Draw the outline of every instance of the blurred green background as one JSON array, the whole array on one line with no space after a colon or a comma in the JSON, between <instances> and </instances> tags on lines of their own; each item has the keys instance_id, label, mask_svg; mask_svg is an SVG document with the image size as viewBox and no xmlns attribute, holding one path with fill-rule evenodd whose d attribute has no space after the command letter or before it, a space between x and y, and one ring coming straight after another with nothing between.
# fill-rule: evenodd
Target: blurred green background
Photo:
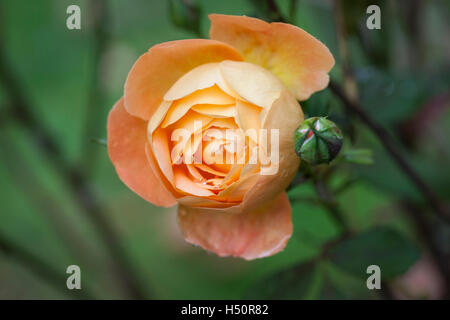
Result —
<instances>
[{"instance_id":1,"label":"blurred green background","mask_svg":"<svg viewBox=\"0 0 450 320\"><path fill-rule=\"evenodd\" d=\"M309 116L327 115L341 127L346 139L341 156L329 167L317 167L317 173L333 194L332 207L338 205L351 236L329 250L330 245L346 233L330 211L330 205L318 196L313 183L300 172L289 193L293 209L294 233L285 250L275 256L250 262L231 258L220 258L185 243L176 224L176 208L162 209L145 202L119 181L101 140L106 138L106 119L109 109L121 96L127 74L136 59L151 46L161 42L208 35L209 23L206 14L215 13L256 16L271 21L282 17L306 30L326 44L338 62L331 73L332 78L358 99L367 114L388 131L401 153L445 204L450 198L450 26L449 1L380 1L382 30L368 30L365 26L367 2L320 0L253 1L247 0L209 1L115 0L101 1L51 0L29 1L0 0L0 299L144 298L167 299L208 299L273 298L306 299L449 298L450 229L448 223L437 216L401 169L392 160L372 132L345 109L328 88L301 105ZM383 291L366 289L366 267L370 264L382 264ZM73 264L81 266L82 291L66 290L66 267ZM81 7L81 30L68 30L66 9L72 3Z\"/></svg>"}]
</instances>

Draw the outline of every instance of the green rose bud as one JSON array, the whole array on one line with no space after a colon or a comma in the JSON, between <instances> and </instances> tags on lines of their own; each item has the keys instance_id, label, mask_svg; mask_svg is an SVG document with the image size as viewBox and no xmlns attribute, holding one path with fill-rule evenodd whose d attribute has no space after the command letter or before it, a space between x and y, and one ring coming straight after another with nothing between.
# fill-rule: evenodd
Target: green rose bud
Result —
<instances>
[{"instance_id":1,"label":"green rose bud","mask_svg":"<svg viewBox=\"0 0 450 320\"><path fill-rule=\"evenodd\" d=\"M335 123L323 117L313 117L305 120L297 129L294 134L295 150L299 157L310 164L314 165L328 163L336 157L340 150L342 145L343 139L342 133Z\"/></svg>"}]
</instances>

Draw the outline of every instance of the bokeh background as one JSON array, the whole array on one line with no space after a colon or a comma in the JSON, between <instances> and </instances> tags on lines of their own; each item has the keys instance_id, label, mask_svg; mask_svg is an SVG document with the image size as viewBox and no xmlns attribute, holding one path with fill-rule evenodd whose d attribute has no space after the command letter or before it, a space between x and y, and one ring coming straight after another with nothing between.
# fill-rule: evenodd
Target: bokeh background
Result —
<instances>
[{"instance_id":1,"label":"bokeh background","mask_svg":"<svg viewBox=\"0 0 450 320\"><path fill-rule=\"evenodd\" d=\"M450 231L447 213L450 196L450 26L450 2L443 0L413 1L254 0L104 1L49 0L31 1L0 0L0 299L120 299L137 298L160 299L244 299L447 299L449 292ZM272 257L249 262L231 258L219 258L184 242L176 223L176 208L162 209L145 202L120 182L108 158L105 144L107 115L110 108L122 95L125 78L134 61L151 46L161 42L208 35L208 13L217 13L256 16L268 21L283 20L300 26L326 44L337 60L330 76L347 96L360 105L364 114L389 133L382 140L328 88L301 105L308 116L327 115L342 128L346 142L339 157L329 166L314 168L313 175L300 171L289 192L293 209L294 233L285 250ZM428 199L382 145L387 140L435 195L439 208L433 208ZM383 290L366 289L366 267L371 264L381 265ZM82 291L66 289L66 267L73 264L81 266ZM375 3L381 7L381 30L368 30L366 8ZM72 3L81 7L81 30L68 30L66 9Z\"/></svg>"}]
</instances>

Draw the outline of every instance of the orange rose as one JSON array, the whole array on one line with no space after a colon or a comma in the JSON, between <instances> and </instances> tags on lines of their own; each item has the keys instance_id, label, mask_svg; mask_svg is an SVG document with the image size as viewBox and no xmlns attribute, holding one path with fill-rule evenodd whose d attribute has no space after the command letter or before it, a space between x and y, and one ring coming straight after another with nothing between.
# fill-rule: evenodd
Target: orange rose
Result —
<instances>
[{"instance_id":1,"label":"orange rose","mask_svg":"<svg viewBox=\"0 0 450 320\"><path fill-rule=\"evenodd\" d=\"M335 61L328 49L319 41L301 29L285 23L267 23L255 18L212 14L210 18L211 22L210 36L212 40L197 39L166 42L153 47L136 61L126 80L124 97L115 104L108 117L108 153L120 178L127 186L143 198L155 205L169 207L179 203L178 220L186 240L222 256L232 256L253 259L271 255L283 249L292 233L291 210L285 189L296 173L299 163L293 147L293 133L303 120L303 114L297 100L305 100L313 93L326 87L329 80L328 73Z\"/></svg>"}]
</instances>

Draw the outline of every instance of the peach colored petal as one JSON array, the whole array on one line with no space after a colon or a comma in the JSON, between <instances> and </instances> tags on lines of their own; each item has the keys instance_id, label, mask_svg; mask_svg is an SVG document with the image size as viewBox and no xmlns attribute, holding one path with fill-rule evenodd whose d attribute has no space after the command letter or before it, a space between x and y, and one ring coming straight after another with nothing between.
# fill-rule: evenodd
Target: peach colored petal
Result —
<instances>
[{"instance_id":1,"label":"peach colored petal","mask_svg":"<svg viewBox=\"0 0 450 320\"><path fill-rule=\"evenodd\" d=\"M236 123L235 122L234 118L215 118L214 120L210 122L206 128L216 127L218 128L233 129L237 129L238 127Z\"/></svg>"},{"instance_id":2,"label":"peach colored petal","mask_svg":"<svg viewBox=\"0 0 450 320\"><path fill-rule=\"evenodd\" d=\"M195 165L191 164L186 164L186 168L187 167L189 172L194 179L200 181L206 180L205 179L198 170Z\"/></svg>"},{"instance_id":3,"label":"peach colored petal","mask_svg":"<svg viewBox=\"0 0 450 320\"><path fill-rule=\"evenodd\" d=\"M236 108L235 104L225 105L202 104L201 104L192 107L192 111L193 110L199 113L214 117L224 118L229 117L234 117L236 112Z\"/></svg>"},{"instance_id":4,"label":"peach colored petal","mask_svg":"<svg viewBox=\"0 0 450 320\"><path fill-rule=\"evenodd\" d=\"M164 100L170 101L180 99L191 94L200 89L204 89L216 85L224 92L233 97L237 98L238 96L226 83L222 77L219 68L219 63L209 63L197 67L179 78L166 94L164 96ZM230 59L240 61L243 59Z\"/></svg>"},{"instance_id":5,"label":"peach colored petal","mask_svg":"<svg viewBox=\"0 0 450 320\"><path fill-rule=\"evenodd\" d=\"M215 195L212 192L201 187L190 179L187 176L180 168L174 168L174 172L175 182L176 188L184 192L189 195L193 195L201 197L205 197Z\"/></svg>"},{"instance_id":6,"label":"peach colored petal","mask_svg":"<svg viewBox=\"0 0 450 320\"><path fill-rule=\"evenodd\" d=\"M177 121L186 114L191 107L195 105L199 105L203 104L210 105L228 105L234 103L235 99L226 94L216 86L214 85L205 89L198 90L187 96L173 102L172 105L167 113L165 118L161 125L163 128Z\"/></svg>"},{"instance_id":7,"label":"peach colored petal","mask_svg":"<svg viewBox=\"0 0 450 320\"><path fill-rule=\"evenodd\" d=\"M223 198L228 201L242 201L243 197L248 191L250 189L255 185L259 177L258 175L254 174L253 175L249 175L245 178L241 178L233 183L217 194L219 197Z\"/></svg>"},{"instance_id":8,"label":"peach colored petal","mask_svg":"<svg viewBox=\"0 0 450 320\"><path fill-rule=\"evenodd\" d=\"M239 257L249 260L270 256L280 251L284 248L292 233L291 209L287 195L284 192L263 206L238 214L233 214L202 210L182 205L179 208L178 221L187 242L197 245L222 257L228 256Z\"/></svg>"},{"instance_id":9,"label":"peach colored petal","mask_svg":"<svg viewBox=\"0 0 450 320\"><path fill-rule=\"evenodd\" d=\"M238 179L239 179L240 174L244 165L242 164L237 164L233 165L228 173L225 177L223 181L223 184L230 184Z\"/></svg>"},{"instance_id":10,"label":"peach colored petal","mask_svg":"<svg viewBox=\"0 0 450 320\"><path fill-rule=\"evenodd\" d=\"M260 114L262 109L259 107L251 104L244 101L236 101L236 115L235 119L240 128L245 131L249 129L256 129L256 130L260 129Z\"/></svg>"},{"instance_id":11,"label":"peach colored petal","mask_svg":"<svg viewBox=\"0 0 450 320\"><path fill-rule=\"evenodd\" d=\"M239 208L239 203L228 202L218 201L214 199L208 198L197 197L193 196L185 196L177 199L180 204L188 207L201 208L205 208L208 212L212 212L215 210L231 210L228 208L232 207ZM218 212L219 214L222 212Z\"/></svg>"},{"instance_id":12,"label":"peach colored petal","mask_svg":"<svg viewBox=\"0 0 450 320\"><path fill-rule=\"evenodd\" d=\"M202 114L197 113L191 110L175 124L177 130L178 129L186 130L192 134L196 133L198 132L205 128L210 122L214 120L213 118Z\"/></svg>"},{"instance_id":13,"label":"peach colored petal","mask_svg":"<svg viewBox=\"0 0 450 320\"><path fill-rule=\"evenodd\" d=\"M166 42L156 45L151 48L138 59L130 71L125 83L124 100L125 106L128 112L133 115L141 118L147 120L152 116L157 108L162 102L165 94L180 77L200 65L213 62L219 62L225 60L242 60L240 54L232 47L219 41L203 39L189 39Z\"/></svg>"},{"instance_id":14,"label":"peach colored petal","mask_svg":"<svg viewBox=\"0 0 450 320\"><path fill-rule=\"evenodd\" d=\"M148 134L150 142L152 134L161 123L169 110L172 104L172 101L163 101L150 119L148 125Z\"/></svg>"},{"instance_id":15,"label":"peach colored petal","mask_svg":"<svg viewBox=\"0 0 450 320\"><path fill-rule=\"evenodd\" d=\"M175 188L171 182L169 182L162 172L153 154L151 147L149 143L146 143L145 150L148 162L149 162L150 166L155 174L155 176L157 180L160 184L164 185L166 189L167 190L176 198L182 197L182 193L181 195Z\"/></svg>"},{"instance_id":16,"label":"peach colored petal","mask_svg":"<svg viewBox=\"0 0 450 320\"><path fill-rule=\"evenodd\" d=\"M244 196L243 205L249 207L257 205L266 199L269 199L286 188L295 175L297 171L300 161L295 152L292 138L296 128L303 122L303 113L297 101L288 91L284 91L279 98L271 107L266 114L264 119L262 128L268 130L269 133L271 129L279 129L279 154L278 169L275 174L266 175L260 174L258 181Z\"/></svg>"},{"instance_id":17,"label":"peach colored petal","mask_svg":"<svg viewBox=\"0 0 450 320\"><path fill-rule=\"evenodd\" d=\"M201 146L202 142L202 132L195 133L197 134L192 135L188 142L186 144L184 148L183 154L184 156L184 161L186 164L190 164L195 163L196 165L196 160L194 157L194 155ZM201 161L197 161L198 164Z\"/></svg>"},{"instance_id":18,"label":"peach colored petal","mask_svg":"<svg viewBox=\"0 0 450 320\"><path fill-rule=\"evenodd\" d=\"M279 96L281 91L285 90L286 88L283 84L274 74L260 66L252 63L235 61L224 61L220 63L220 71L227 84L242 98L251 103L261 107L268 108Z\"/></svg>"},{"instance_id":19,"label":"peach colored petal","mask_svg":"<svg viewBox=\"0 0 450 320\"><path fill-rule=\"evenodd\" d=\"M132 116L124 109L123 99L120 99L111 110L109 114L107 123L108 145L108 154L121 180L132 190L147 201L159 206L169 207L176 204L175 198L167 189L156 176L147 159L145 148L147 141L147 123L140 119Z\"/></svg>"},{"instance_id":20,"label":"peach colored petal","mask_svg":"<svg viewBox=\"0 0 450 320\"><path fill-rule=\"evenodd\" d=\"M305 100L313 93L326 87L329 81L328 73L335 63L333 56L325 45L303 30L293 25L275 22L270 24L259 19L243 16L233 16L217 14L208 15L211 21L210 38L224 42L236 48L242 55L246 61L263 66L278 76L299 100Z\"/></svg>"},{"instance_id":21,"label":"peach colored petal","mask_svg":"<svg viewBox=\"0 0 450 320\"><path fill-rule=\"evenodd\" d=\"M152 134L152 141L151 145L154 156L158 163L159 167L166 177L170 183L173 183L174 179L172 167L171 157L169 149L169 144L167 134L164 129L159 128Z\"/></svg>"},{"instance_id":22,"label":"peach colored petal","mask_svg":"<svg viewBox=\"0 0 450 320\"><path fill-rule=\"evenodd\" d=\"M220 171L215 170L212 168L204 164L196 164L195 166L199 169L205 172L218 176L225 177L226 175L226 174Z\"/></svg>"}]
</instances>

